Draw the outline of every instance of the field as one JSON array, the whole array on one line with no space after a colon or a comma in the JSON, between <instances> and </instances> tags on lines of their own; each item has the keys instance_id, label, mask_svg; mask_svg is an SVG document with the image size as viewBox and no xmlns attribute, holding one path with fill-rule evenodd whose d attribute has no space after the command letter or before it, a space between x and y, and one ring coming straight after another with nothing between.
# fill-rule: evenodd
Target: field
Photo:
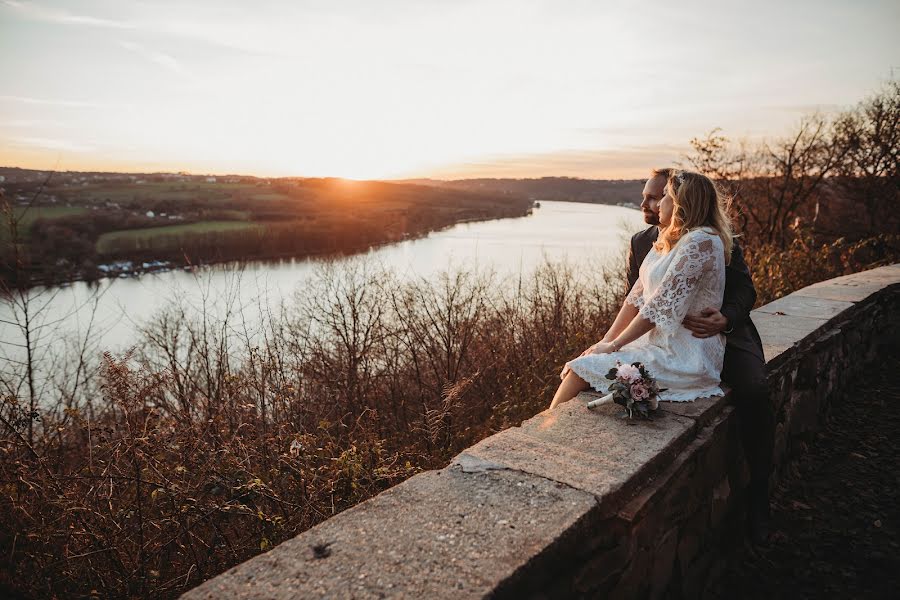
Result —
<instances>
[{"instance_id":1,"label":"field","mask_svg":"<svg viewBox=\"0 0 900 600\"><path fill-rule=\"evenodd\" d=\"M269 187L242 183L213 183L190 181L192 182L149 182L141 184L120 182L94 183L84 186L57 186L47 191L68 198L74 202L91 204L109 202L132 206L144 206L158 202L201 202L208 206L215 206L234 201L274 201L287 199L286 195L276 192Z\"/></svg>"},{"instance_id":2,"label":"field","mask_svg":"<svg viewBox=\"0 0 900 600\"><path fill-rule=\"evenodd\" d=\"M30 229L34 222L40 219L52 219L71 216L80 215L87 213L88 209L80 207L57 207L15 207L14 210L15 217L19 224L18 226L19 234L22 238L27 238ZM0 240L4 240L8 239L10 233L5 214L3 216L3 223L0 227Z\"/></svg>"},{"instance_id":3,"label":"field","mask_svg":"<svg viewBox=\"0 0 900 600\"><path fill-rule=\"evenodd\" d=\"M136 250L166 247L188 235L203 234L218 232L228 232L242 230L260 230L265 229L262 225L240 221L208 221L204 222L120 231L115 231L102 234L96 242L97 254L102 255L120 251L124 247L129 247Z\"/></svg>"},{"instance_id":4,"label":"field","mask_svg":"<svg viewBox=\"0 0 900 600\"><path fill-rule=\"evenodd\" d=\"M374 245L405 239L465 221L522 216L532 207L528 198L408 184L351 181L331 178L288 178L263 180L246 177L236 180L207 182L204 176L174 180L156 174L130 175L64 173L51 180L16 170L6 170L8 197L38 197L38 203L52 205L29 212L19 233L25 260L13 261L7 243L0 253L0 278L31 279L44 282L98 277L98 264L113 261L168 261L174 264L230 261L359 251Z\"/></svg>"}]
</instances>

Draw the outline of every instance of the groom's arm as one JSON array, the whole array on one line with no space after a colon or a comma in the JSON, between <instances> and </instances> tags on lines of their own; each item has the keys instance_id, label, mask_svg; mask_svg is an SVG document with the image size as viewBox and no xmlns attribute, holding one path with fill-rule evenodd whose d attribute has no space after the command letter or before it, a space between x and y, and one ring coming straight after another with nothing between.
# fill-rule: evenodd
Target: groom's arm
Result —
<instances>
[{"instance_id":1,"label":"groom's arm","mask_svg":"<svg viewBox=\"0 0 900 600\"><path fill-rule=\"evenodd\" d=\"M726 268L726 282L722 307L720 312L728 321L725 333L729 333L737 326L741 325L749 319L751 311L756 301L757 295L749 270L744 260L742 250L736 240L735 241L730 263Z\"/></svg>"}]
</instances>

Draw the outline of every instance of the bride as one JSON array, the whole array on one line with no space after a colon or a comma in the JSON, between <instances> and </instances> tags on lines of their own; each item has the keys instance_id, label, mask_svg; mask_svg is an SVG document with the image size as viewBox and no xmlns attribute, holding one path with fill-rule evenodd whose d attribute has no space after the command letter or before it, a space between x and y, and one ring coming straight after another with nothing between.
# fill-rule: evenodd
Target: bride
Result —
<instances>
[{"instance_id":1,"label":"bride","mask_svg":"<svg viewBox=\"0 0 900 600\"><path fill-rule=\"evenodd\" d=\"M659 400L682 401L723 394L719 386L725 348L725 336L721 334L706 338L697 338L681 324L686 315L697 313L706 306L721 306L725 287L725 266L732 254L732 234L724 198L712 180L698 173L675 170L668 180L660 207L660 236L640 266L639 278L626 298L614 322L601 341L591 346L578 357L566 363L561 373L561 382L549 409L572 398L589 387L605 392L611 381L604 377L616 363L642 362L665 391L660 393Z\"/></svg>"}]
</instances>

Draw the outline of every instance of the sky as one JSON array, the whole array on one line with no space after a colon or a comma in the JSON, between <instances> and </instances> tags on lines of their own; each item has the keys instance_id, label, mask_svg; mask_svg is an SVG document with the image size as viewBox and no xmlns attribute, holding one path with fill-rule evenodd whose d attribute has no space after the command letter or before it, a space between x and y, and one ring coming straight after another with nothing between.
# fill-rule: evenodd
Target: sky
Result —
<instances>
[{"instance_id":1,"label":"sky","mask_svg":"<svg viewBox=\"0 0 900 600\"><path fill-rule=\"evenodd\" d=\"M359 179L569 176L591 178L642 178L650 167L671 164L684 156L690 140L719 127L731 139L770 139L787 133L810 111L834 112L859 102L892 77L900 77L900 3L895 0L820 1L536 0L256 0L252 1L0 0L0 165L59 170L172 171L269 176L333 176Z\"/></svg>"}]
</instances>

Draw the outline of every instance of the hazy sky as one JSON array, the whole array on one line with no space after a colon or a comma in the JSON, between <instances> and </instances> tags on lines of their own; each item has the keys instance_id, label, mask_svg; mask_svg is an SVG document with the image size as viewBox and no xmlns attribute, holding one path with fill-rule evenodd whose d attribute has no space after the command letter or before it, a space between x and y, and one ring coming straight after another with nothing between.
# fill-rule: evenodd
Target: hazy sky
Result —
<instances>
[{"instance_id":1,"label":"hazy sky","mask_svg":"<svg viewBox=\"0 0 900 600\"><path fill-rule=\"evenodd\" d=\"M704 1L460 0L256 1L0 0L0 165L47 169L152 170L366 178L420 176L522 176L641 177L649 167L677 160L691 139L719 126L731 137L777 136L812 109L833 110L856 103L900 70L900 1Z\"/></svg>"}]
</instances>

